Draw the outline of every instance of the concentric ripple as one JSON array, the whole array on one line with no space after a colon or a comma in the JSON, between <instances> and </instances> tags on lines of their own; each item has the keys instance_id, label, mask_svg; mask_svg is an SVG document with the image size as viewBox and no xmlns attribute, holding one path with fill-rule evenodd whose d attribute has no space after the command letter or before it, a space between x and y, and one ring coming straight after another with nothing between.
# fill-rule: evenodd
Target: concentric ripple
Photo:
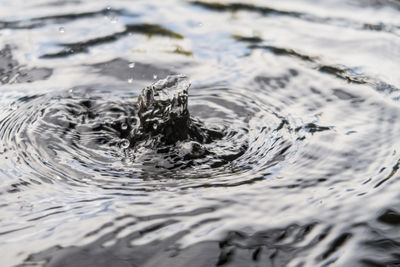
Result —
<instances>
[{"instance_id":1,"label":"concentric ripple","mask_svg":"<svg viewBox=\"0 0 400 267\"><path fill-rule=\"evenodd\" d=\"M189 98L190 109L194 118L202 121L207 129L223 133L223 137L203 145L209 153L205 154L193 155L193 142L189 140L156 148L148 148L145 141L137 146L129 147L128 135L138 124L136 95L125 98L112 97L110 93L86 88L74 88L68 91L46 95L36 95L18 99L1 118L1 130L0 134L3 143L8 145L4 152L13 154L17 160L25 163L26 171L35 173L39 183L57 180L73 185L85 184L101 186L154 179L164 180L188 178L193 179L212 177L217 182L219 177L235 176L250 171L267 174L269 169L279 164L290 153L295 142L294 126L271 110L271 106L263 104L253 95L244 93L246 89L219 87L200 87L192 89L194 95ZM258 121L266 121L261 126Z\"/></svg>"},{"instance_id":2,"label":"concentric ripple","mask_svg":"<svg viewBox=\"0 0 400 267\"><path fill-rule=\"evenodd\" d=\"M11 109L2 121L1 134L3 142L7 144L7 152L16 154L18 159L22 160L40 178L46 181L55 179L68 183L90 183L94 178L94 173L105 173L109 176L119 176L121 166L117 164L123 156L121 149L123 138L129 131L130 125L135 123L135 119L131 115L134 111L129 102L125 103L122 101L94 95L90 96L90 92L75 93L81 89L72 89L71 91L59 94L34 96L20 99L13 104L16 109Z\"/></svg>"},{"instance_id":3,"label":"concentric ripple","mask_svg":"<svg viewBox=\"0 0 400 267\"><path fill-rule=\"evenodd\" d=\"M99 1L5 0L4 8L0 8L0 248L1 266L172 266L394 266L399 264L400 140L399 74L400 38L399 1L388 0L282 1L235 0L228 1L114 1L107 3ZM191 79L192 85L188 92L189 112L183 112L204 135L190 139L192 133L155 145L147 133L154 123L140 129L138 98L142 89L165 77L182 73ZM215 138L201 138L212 133ZM160 137L156 131L151 137Z\"/></svg>"}]
</instances>

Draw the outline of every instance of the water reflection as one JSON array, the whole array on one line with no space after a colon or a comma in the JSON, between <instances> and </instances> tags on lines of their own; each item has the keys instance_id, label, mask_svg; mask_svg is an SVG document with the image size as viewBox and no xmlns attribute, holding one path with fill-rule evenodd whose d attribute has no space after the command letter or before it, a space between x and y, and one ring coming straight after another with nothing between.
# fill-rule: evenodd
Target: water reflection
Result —
<instances>
[{"instance_id":1,"label":"water reflection","mask_svg":"<svg viewBox=\"0 0 400 267\"><path fill-rule=\"evenodd\" d=\"M400 113L398 105L400 82L398 78L399 7L396 1L325 1L321 3L305 0L285 2L192 2L172 1L146 1L101 3L89 1L67 2L36 1L21 9L21 1L8 1L0 11L0 48L0 249L7 252L2 259L3 266L161 266L273 266L382 266L398 264L398 212L399 127L397 123ZM189 113L204 123L205 128L222 132L223 136L203 145L214 154L186 157L178 154L194 144L182 142L165 150L142 146L135 151L130 139L131 130L139 124L137 98L143 88L171 74L186 74L192 81L189 97Z\"/></svg>"},{"instance_id":2,"label":"water reflection","mask_svg":"<svg viewBox=\"0 0 400 267\"><path fill-rule=\"evenodd\" d=\"M48 266L162 266L222 266L226 265L235 266L286 266L293 257L304 252L309 248L314 246L324 239L326 233L322 233L309 237L313 231L315 224L303 226L292 225L285 229L276 229L250 234L239 231L231 231L220 241L207 241L198 243L182 249L177 246L177 241L188 232L183 231L162 240L156 240L143 245L132 245L133 241L161 228L174 224L174 220L167 220L162 223L150 225L147 229L130 233L122 238L116 239L118 233L134 225L134 220L83 247L68 247L64 248L58 247L51 248L38 254L32 255L26 260L25 264L33 264L39 262L46 262ZM321 257L325 258L340 246L338 241ZM111 227L111 225L104 225L96 231Z\"/></svg>"},{"instance_id":3,"label":"water reflection","mask_svg":"<svg viewBox=\"0 0 400 267\"><path fill-rule=\"evenodd\" d=\"M149 37L154 35L163 36L167 36L173 38L181 39L184 37L180 34L166 29L159 25L143 24L136 25L130 24L131 25L126 25L125 30L106 36L98 37L94 39L90 39L82 42L62 44L61 45L65 49L59 52L50 54L45 54L40 57L45 58L50 58L65 57L69 55L78 53L87 52L90 47L116 41L122 37L134 33L138 33L145 34Z\"/></svg>"}]
</instances>

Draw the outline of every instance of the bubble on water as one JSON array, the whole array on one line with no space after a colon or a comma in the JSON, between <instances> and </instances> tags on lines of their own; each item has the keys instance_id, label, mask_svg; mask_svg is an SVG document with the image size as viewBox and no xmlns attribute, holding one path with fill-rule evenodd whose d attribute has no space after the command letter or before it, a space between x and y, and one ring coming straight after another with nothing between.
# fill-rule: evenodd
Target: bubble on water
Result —
<instances>
[{"instance_id":1,"label":"bubble on water","mask_svg":"<svg viewBox=\"0 0 400 267\"><path fill-rule=\"evenodd\" d=\"M157 130L157 124L153 124L153 129L156 130Z\"/></svg>"},{"instance_id":2,"label":"bubble on water","mask_svg":"<svg viewBox=\"0 0 400 267\"><path fill-rule=\"evenodd\" d=\"M135 67L135 63L134 62L130 62L132 63L129 63L128 67L129 65L129 68L134 68Z\"/></svg>"},{"instance_id":3,"label":"bubble on water","mask_svg":"<svg viewBox=\"0 0 400 267\"><path fill-rule=\"evenodd\" d=\"M60 27L59 30L60 33L64 33L65 32L65 28L64 27Z\"/></svg>"},{"instance_id":4,"label":"bubble on water","mask_svg":"<svg viewBox=\"0 0 400 267\"><path fill-rule=\"evenodd\" d=\"M130 144L129 140L125 139L122 139L120 143L120 147L124 149L128 148L130 145Z\"/></svg>"},{"instance_id":5,"label":"bubble on water","mask_svg":"<svg viewBox=\"0 0 400 267\"><path fill-rule=\"evenodd\" d=\"M122 123L121 125L121 129L124 130L126 130L128 128L128 124L126 123Z\"/></svg>"},{"instance_id":6,"label":"bubble on water","mask_svg":"<svg viewBox=\"0 0 400 267\"><path fill-rule=\"evenodd\" d=\"M133 83L133 79L131 77L129 80L128 78L128 83Z\"/></svg>"},{"instance_id":7,"label":"bubble on water","mask_svg":"<svg viewBox=\"0 0 400 267\"><path fill-rule=\"evenodd\" d=\"M158 76L154 74L153 77L154 80L157 79Z\"/></svg>"}]
</instances>

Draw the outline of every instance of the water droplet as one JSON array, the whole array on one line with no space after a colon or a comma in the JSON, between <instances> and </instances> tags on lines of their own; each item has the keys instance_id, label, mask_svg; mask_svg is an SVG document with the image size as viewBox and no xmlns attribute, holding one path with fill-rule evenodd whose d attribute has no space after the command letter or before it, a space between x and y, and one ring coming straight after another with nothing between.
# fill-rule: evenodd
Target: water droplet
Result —
<instances>
[{"instance_id":1,"label":"water droplet","mask_svg":"<svg viewBox=\"0 0 400 267\"><path fill-rule=\"evenodd\" d=\"M157 124L153 124L153 129L156 130L157 130Z\"/></svg>"},{"instance_id":2,"label":"water droplet","mask_svg":"<svg viewBox=\"0 0 400 267\"><path fill-rule=\"evenodd\" d=\"M107 10L111 10L111 6L107 6L106 8Z\"/></svg>"},{"instance_id":3,"label":"water droplet","mask_svg":"<svg viewBox=\"0 0 400 267\"><path fill-rule=\"evenodd\" d=\"M124 130L126 130L128 128L128 124L126 123L122 123L121 125L121 129Z\"/></svg>"},{"instance_id":4,"label":"water droplet","mask_svg":"<svg viewBox=\"0 0 400 267\"><path fill-rule=\"evenodd\" d=\"M124 149L128 148L130 145L130 144L129 140L125 139L122 139L120 143L120 147Z\"/></svg>"},{"instance_id":5,"label":"water droplet","mask_svg":"<svg viewBox=\"0 0 400 267\"><path fill-rule=\"evenodd\" d=\"M133 62L132 62L128 65L130 69L131 68L134 68L135 67L135 63Z\"/></svg>"},{"instance_id":6,"label":"water droplet","mask_svg":"<svg viewBox=\"0 0 400 267\"><path fill-rule=\"evenodd\" d=\"M199 27L202 27L203 25L202 21L201 23L200 21L198 24Z\"/></svg>"},{"instance_id":7,"label":"water droplet","mask_svg":"<svg viewBox=\"0 0 400 267\"><path fill-rule=\"evenodd\" d=\"M64 33L65 32L65 28L64 27L60 27L59 30L60 33Z\"/></svg>"},{"instance_id":8,"label":"water droplet","mask_svg":"<svg viewBox=\"0 0 400 267\"><path fill-rule=\"evenodd\" d=\"M128 83L132 83L133 81L133 79L131 77L129 80L128 78Z\"/></svg>"},{"instance_id":9,"label":"water droplet","mask_svg":"<svg viewBox=\"0 0 400 267\"><path fill-rule=\"evenodd\" d=\"M158 76L154 74L153 77L154 80L157 79Z\"/></svg>"},{"instance_id":10,"label":"water droplet","mask_svg":"<svg viewBox=\"0 0 400 267\"><path fill-rule=\"evenodd\" d=\"M16 103L14 102L10 104L10 109L12 110L16 110L18 107Z\"/></svg>"}]
</instances>

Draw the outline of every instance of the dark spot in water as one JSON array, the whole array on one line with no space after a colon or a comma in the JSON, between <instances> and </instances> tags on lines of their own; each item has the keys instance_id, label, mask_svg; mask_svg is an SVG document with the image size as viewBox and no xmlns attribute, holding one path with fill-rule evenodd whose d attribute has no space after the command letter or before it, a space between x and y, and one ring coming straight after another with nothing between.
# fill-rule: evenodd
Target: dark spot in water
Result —
<instances>
[{"instance_id":1,"label":"dark spot in water","mask_svg":"<svg viewBox=\"0 0 400 267\"><path fill-rule=\"evenodd\" d=\"M361 84L367 83L366 79L363 77L357 77L353 75L350 74L347 70L343 68L338 66L323 65L318 67L319 71L325 73L334 75L339 78L347 81L352 83Z\"/></svg>"},{"instance_id":2,"label":"dark spot in water","mask_svg":"<svg viewBox=\"0 0 400 267\"><path fill-rule=\"evenodd\" d=\"M386 210L378 217L378 221L389 225L395 226L399 226L400 224L400 215L397 211L389 209L387 210Z\"/></svg>"},{"instance_id":3,"label":"dark spot in water","mask_svg":"<svg viewBox=\"0 0 400 267\"><path fill-rule=\"evenodd\" d=\"M327 251L326 251L321 255L322 259L326 259L335 252L343 246L353 235L350 233L343 233L332 242L331 243Z\"/></svg>"},{"instance_id":4,"label":"dark spot in water","mask_svg":"<svg viewBox=\"0 0 400 267\"><path fill-rule=\"evenodd\" d=\"M263 41L264 40L260 37L254 36L252 37L248 37L239 35L232 35L233 38L238 41L253 43L259 43Z\"/></svg>"},{"instance_id":5,"label":"dark spot in water","mask_svg":"<svg viewBox=\"0 0 400 267\"><path fill-rule=\"evenodd\" d=\"M126 31L124 32L131 33L141 33L149 36L150 37L154 35L158 36L162 36L169 37L177 39L182 39L185 37L184 36L171 30L167 29L160 25L152 24L130 24L126 25Z\"/></svg>"},{"instance_id":6,"label":"dark spot in water","mask_svg":"<svg viewBox=\"0 0 400 267\"><path fill-rule=\"evenodd\" d=\"M313 133L326 131L331 130L331 127L321 126L318 125L313 123L310 123L306 124L302 127L300 127L296 128L296 131L300 131L302 129L313 134Z\"/></svg>"},{"instance_id":7,"label":"dark spot in water","mask_svg":"<svg viewBox=\"0 0 400 267\"><path fill-rule=\"evenodd\" d=\"M338 97L339 99L346 100L353 99L357 98L357 97L347 92L342 89L333 89L334 93L334 95Z\"/></svg>"},{"instance_id":8,"label":"dark spot in water","mask_svg":"<svg viewBox=\"0 0 400 267\"><path fill-rule=\"evenodd\" d=\"M292 56L300 59L306 61L314 62L314 61L318 58L303 54L302 54L292 49L278 47L265 45L264 46L258 45L252 45L248 47L252 49L262 49L270 51L275 54L277 55L286 56Z\"/></svg>"},{"instance_id":9,"label":"dark spot in water","mask_svg":"<svg viewBox=\"0 0 400 267\"><path fill-rule=\"evenodd\" d=\"M285 11L268 7L258 6L250 4L242 3L233 3L225 4L217 2L216 2L193 1L192 4L205 8L217 11L224 12L229 11L227 12L246 11L251 11L258 12L264 15L286 15L296 17L302 17L303 15L302 13Z\"/></svg>"}]
</instances>

